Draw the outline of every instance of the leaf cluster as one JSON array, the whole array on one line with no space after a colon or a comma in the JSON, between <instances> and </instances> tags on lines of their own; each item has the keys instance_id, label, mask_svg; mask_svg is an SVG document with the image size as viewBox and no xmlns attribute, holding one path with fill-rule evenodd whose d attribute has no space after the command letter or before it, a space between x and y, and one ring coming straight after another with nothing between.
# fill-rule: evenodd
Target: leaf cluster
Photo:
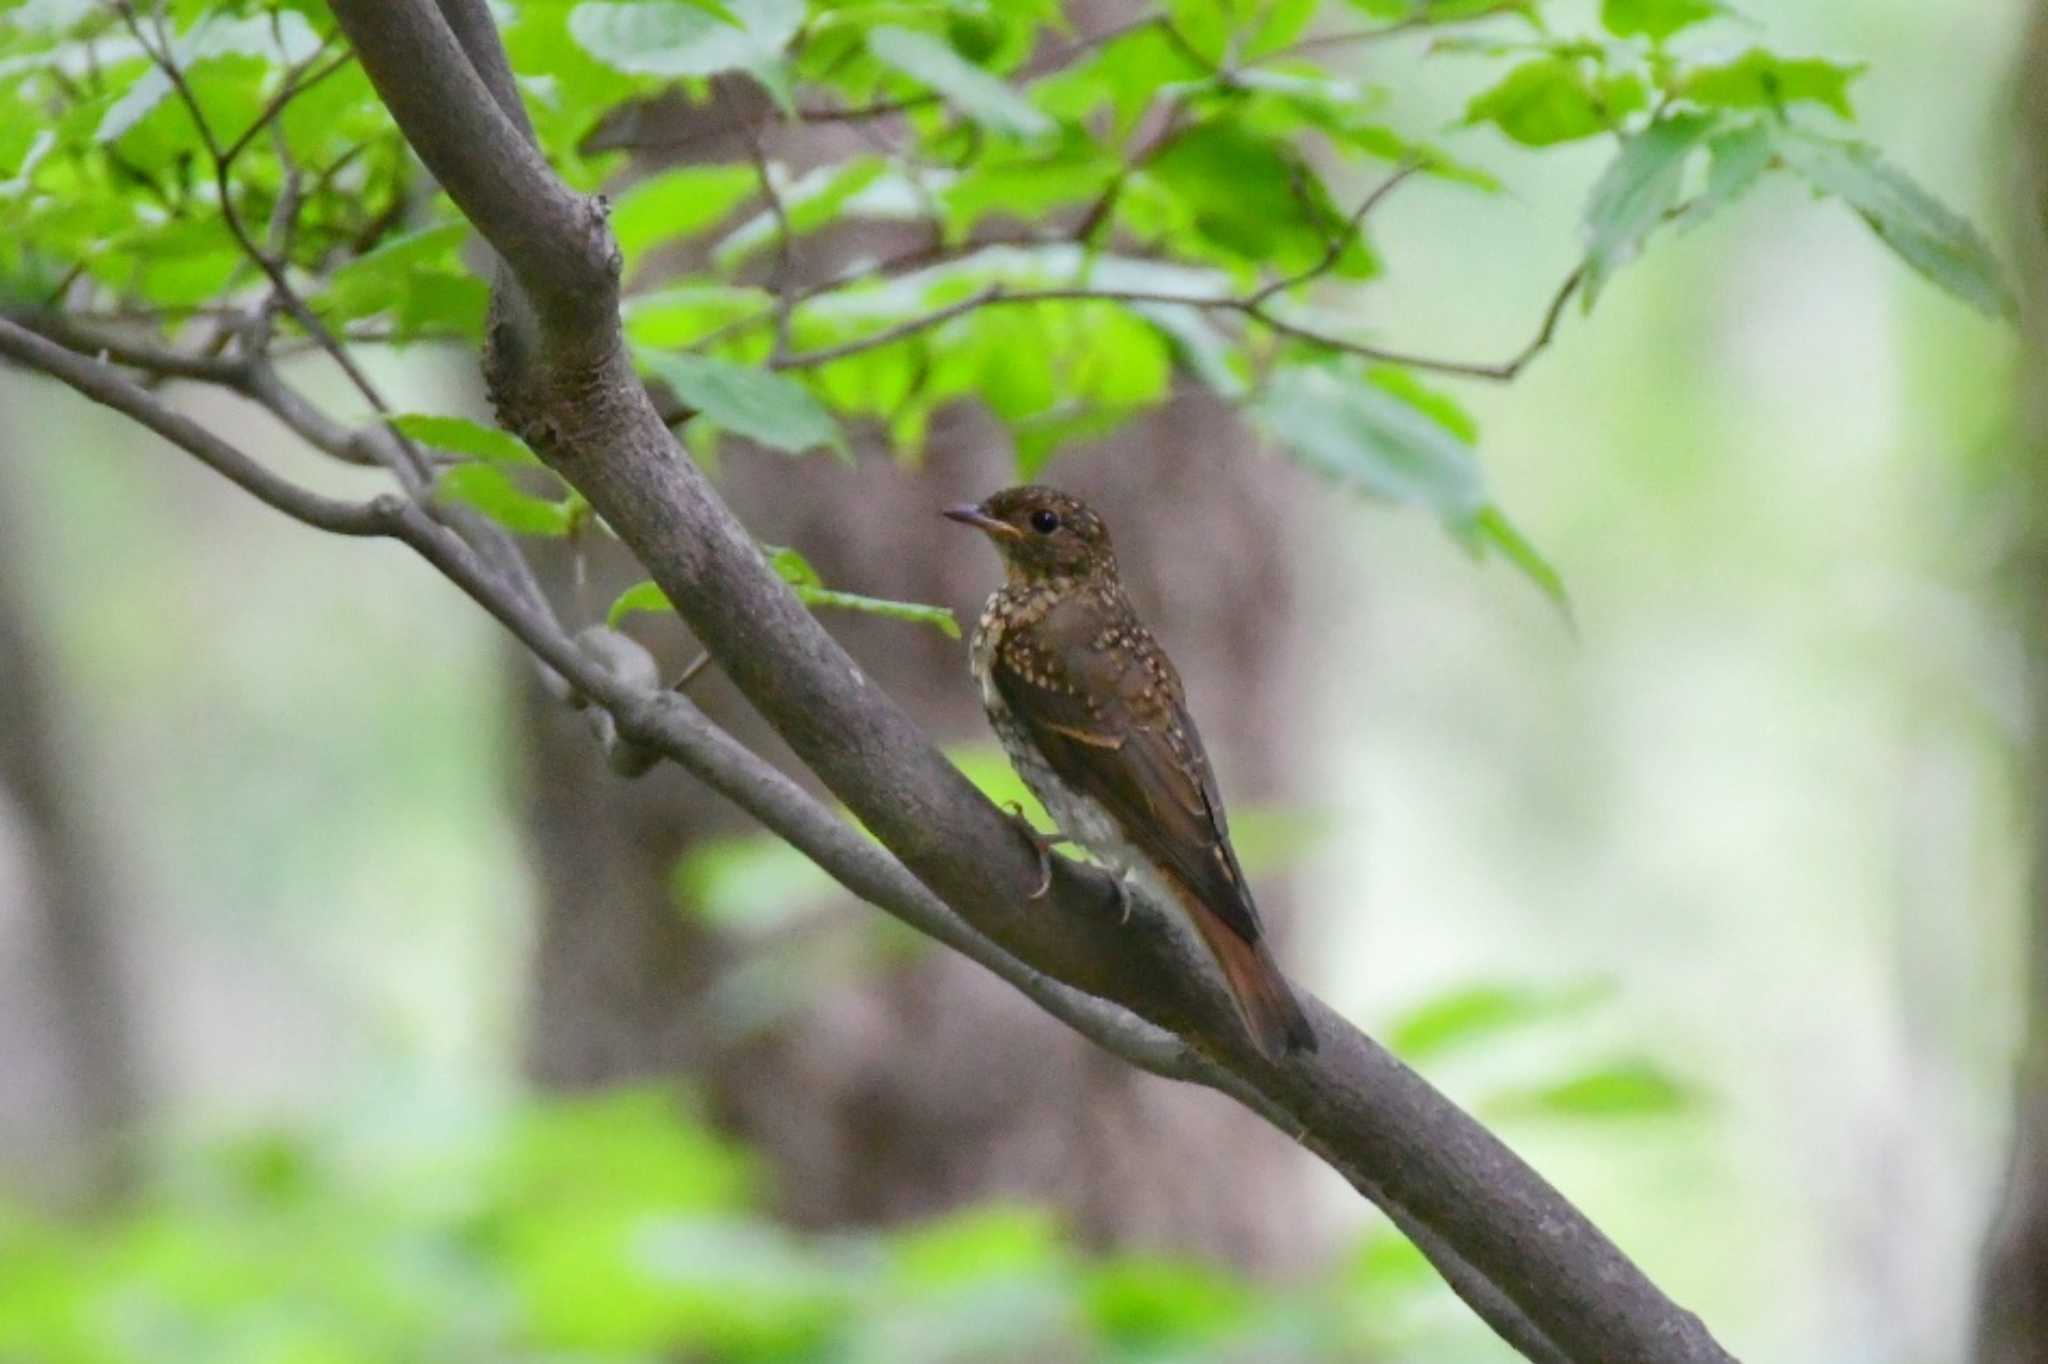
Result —
<instances>
[{"instance_id":1,"label":"leaf cluster","mask_svg":"<svg viewBox=\"0 0 2048 1364\"><path fill-rule=\"evenodd\" d=\"M1975 230L1847 130L1860 65L1709 40L1735 29L1719 0L1604 0L1592 32L1560 29L1538 0L1164 0L1084 36L1052 0L527 0L499 6L508 49L545 151L573 185L607 189L630 278L625 322L649 382L664 392L700 456L728 438L794 455L878 447L916 461L941 409L976 403L1010 433L1020 480L1196 383L1235 403L1274 444L1345 489L1430 511L1473 552L1497 551L1562 604L1563 581L1487 491L1472 419L1426 377L1510 379L1548 342L1571 295L1588 308L1664 225L1701 223L1780 173L1847 204L1911 267L1982 311L2011 312L1998 263ZM466 229L415 163L313 0L170 0L142 8L100 0L0 0L0 306L120 322L185 351L314 348L477 340L487 293L463 257ZM1387 347L1355 322L1388 263L1373 244L1372 212L1405 179L1482 195L1545 149L1594 140L1615 147L1583 210L1584 253L1532 344L1501 364L1422 356ZM716 82L756 85L767 99L749 159L713 164L633 136L634 110L652 100L710 101ZM586 524L579 509L489 451L459 449L439 488L521 534L572 534ZM1398 50L1488 74L1457 127L1422 127L1360 55ZM817 278L793 268L802 254L879 223L913 246ZM821 123L857 129L856 149L799 174L771 154L778 137ZM635 150L680 163L621 185Z\"/></svg>"}]
</instances>

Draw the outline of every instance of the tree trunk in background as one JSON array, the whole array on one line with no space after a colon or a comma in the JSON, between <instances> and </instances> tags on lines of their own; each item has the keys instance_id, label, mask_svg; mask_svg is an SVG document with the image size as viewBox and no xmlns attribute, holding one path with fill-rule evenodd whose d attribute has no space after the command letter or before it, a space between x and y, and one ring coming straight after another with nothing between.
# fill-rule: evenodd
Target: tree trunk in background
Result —
<instances>
[{"instance_id":1,"label":"tree trunk in background","mask_svg":"<svg viewBox=\"0 0 2048 1364\"><path fill-rule=\"evenodd\" d=\"M1249 1265L1301 1256L1299 1156L1253 1118L1211 1094L1145 1077L1100 1054L970 962L939 950L895 960L874 950L880 921L861 906L833 906L812 959L880 962L852 972L776 960L748 977L780 941L757 951L708 928L670 893L675 860L700 840L740 831L728 809L673 771L630 785L609 776L576 719L540 698L530 707L532 832L544 889L529 1062L541 1083L574 1087L680 1071L700 1080L722 1121L770 1160L785 1215L804 1226L900 1220L996 1195L1052 1204L1092 1238L1209 1253ZM1293 642L1286 499L1217 403L1192 393L1102 448L1055 471L1111 518L1128 583L1189 674L1195 702L1236 802L1272 799L1287 768ZM1006 480L1005 442L967 415L939 436L921 474L871 459L852 471L817 460L795 471L780 456L734 452L723 489L763 540L801 546L830 581L874 594L950 604L971 615L999 577L987 545L937 518L937 507L985 493ZM990 742L960 644L899 623L836 617L831 623L865 669L945 741ZM792 971L801 1005L738 1037L706 1004L720 980L766 996ZM764 728L708 673L692 691L749 742L776 751ZM1261 899L1285 936L1284 887L1266 876ZM601 611L620 575L596 564L590 597ZM1226 1166L1230 1181L1197 1189L1185 1171Z\"/></svg>"},{"instance_id":2,"label":"tree trunk in background","mask_svg":"<svg viewBox=\"0 0 2048 1364\"><path fill-rule=\"evenodd\" d=\"M670 769L639 784L610 778L577 719L536 695L528 706L530 827L543 890L528 1065L541 1084L573 1088L637 1077L686 1074L701 1086L720 1121L769 1161L784 1216L803 1226L898 1221L993 1197L1048 1204L1096 1242L1175 1249L1261 1267L1305 1258L1303 1160L1287 1141L1218 1096L1148 1078L1099 1053L976 966L946 951L903 952L902 935L863 907L842 902L759 943L707 925L668 885L676 859L710 839L748 831L721 802ZM1062 459L1048 475L1104 510L1135 598L1187 673L1195 707L1234 805L1286 797L1297 649L1289 495L1223 405L1192 389L1115 437ZM868 594L947 604L971 621L1000 576L988 546L935 514L1013 481L1006 437L971 410L950 410L936 422L921 471L871 455L854 468L726 446L720 488L763 541L800 547L831 583ZM827 621L870 675L947 743L991 744L961 644L904 624L840 615ZM718 85L710 107L646 106L621 120L625 140L664 142L679 161L744 163L753 151L735 130L760 122L750 87ZM814 278L839 269L852 253L887 254L916 244L867 226L804 243L795 269ZM867 146L849 130L774 126L767 154L797 167ZM771 758L782 748L712 672L691 688L711 713ZM631 568L594 551L576 620L597 619ZM634 632L662 649L671 676L691 654L677 623L645 620ZM1260 897L1287 954L1285 887L1268 874ZM558 600L575 601L568 555L551 567ZM1189 1169L1230 1170L1228 1180L1191 1181Z\"/></svg>"},{"instance_id":3,"label":"tree trunk in background","mask_svg":"<svg viewBox=\"0 0 2048 1364\"><path fill-rule=\"evenodd\" d=\"M1977 1364L2048 1364L2048 2L2037 3L2019 70L2018 241L2023 316L2027 346L2022 385L2023 492L2028 513L2014 568L2030 665L2032 774L2035 827L2035 859L2028 950L2028 1033L2017 1077L2015 1135L2005 1187L1985 1252L1976 1346Z\"/></svg>"},{"instance_id":4,"label":"tree trunk in background","mask_svg":"<svg viewBox=\"0 0 2048 1364\"><path fill-rule=\"evenodd\" d=\"M68 727L50 644L38 626L21 511L17 491L0 480L0 572L0 938L17 933L25 946L0 974L0 990L36 1002L22 1014L34 1036L0 1038L0 1074L7 1077L0 1128L12 1133L1 1144L22 1147L22 1168L37 1171L34 1192L66 1201L104 1202L132 1186L135 1125L142 1108L139 1074L119 961L111 882L84 795L71 784L83 769L66 759Z\"/></svg>"}]
</instances>

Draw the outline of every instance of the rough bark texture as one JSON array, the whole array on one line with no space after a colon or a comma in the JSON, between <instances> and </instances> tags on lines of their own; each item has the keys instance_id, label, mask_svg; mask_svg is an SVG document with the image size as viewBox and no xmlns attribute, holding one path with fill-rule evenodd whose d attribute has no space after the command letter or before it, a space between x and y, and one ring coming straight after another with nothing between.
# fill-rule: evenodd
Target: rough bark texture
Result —
<instances>
[{"instance_id":1,"label":"rough bark texture","mask_svg":"<svg viewBox=\"0 0 2048 1364\"><path fill-rule=\"evenodd\" d=\"M2020 95L2016 221L2027 348L2021 394L2023 475L2017 482L2029 511L2013 572L2028 649L2032 720L2035 862L2028 959L2028 1034L2015 1083L2015 1131L2008 1170L1985 1251L1976 1346L1978 1364L2048 1364L2048 588L2048 395L2048 2L2036 5L2016 84Z\"/></svg>"}]
</instances>

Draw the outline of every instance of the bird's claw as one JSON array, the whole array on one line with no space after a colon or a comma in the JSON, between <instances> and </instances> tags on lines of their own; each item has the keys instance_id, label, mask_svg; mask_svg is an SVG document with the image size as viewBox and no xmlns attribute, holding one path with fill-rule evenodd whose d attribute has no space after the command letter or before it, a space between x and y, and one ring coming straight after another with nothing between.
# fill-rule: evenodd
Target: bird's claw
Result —
<instances>
[{"instance_id":1,"label":"bird's claw","mask_svg":"<svg viewBox=\"0 0 2048 1364\"><path fill-rule=\"evenodd\" d=\"M1131 899L1126 878L1123 874L1117 874L1112 881L1114 906L1119 912L1119 924L1128 927L1131 914Z\"/></svg>"},{"instance_id":2,"label":"bird's claw","mask_svg":"<svg viewBox=\"0 0 2048 1364\"><path fill-rule=\"evenodd\" d=\"M1041 834L1025 815L1020 802L1012 800L1006 803L1003 808L1034 850L1039 860L1040 878L1037 887L1026 897L1032 901L1043 899L1051 888L1053 873L1051 850L1062 839Z\"/></svg>"}]
</instances>

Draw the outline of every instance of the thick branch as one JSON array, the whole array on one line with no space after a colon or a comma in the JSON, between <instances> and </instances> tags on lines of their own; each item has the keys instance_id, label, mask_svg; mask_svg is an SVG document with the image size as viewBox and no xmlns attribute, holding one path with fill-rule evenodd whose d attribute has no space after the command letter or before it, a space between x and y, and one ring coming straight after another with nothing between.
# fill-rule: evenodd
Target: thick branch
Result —
<instances>
[{"instance_id":1,"label":"thick branch","mask_svg":"<svg viewBox=\"0 0 2048 1364\"><path fill-rule=\"evenodd\" d=\"M155 397L103 367L51 359L57 353L33 336L0 321L0 353L42 370L162 435L275 508L314 528L387 536L407 543L501 622L578 697L608 709L615 733L636 747L674 760L814 861L847 890L982 965L1103 1048L1156 1075L1208 1085L1233 1096L1285 1128L1288 1117L1248 1084L1174 1035L1108 1001L1086 994L1033 969L969 926L897 862L716 726L678 691L710 656L702 654L670 692L639 688L563 636L542 605L525 599L515 576L495 575L464 545L412 505L385 498L338 518L323 500L259 475L258 463L239 452L223 461L218 440L198 440ZM1377 1190L1365 1174L1310 1137L1308 1143L1392 1215L1479 1314L1533 1361L1565 1359L1520 1309L1440 1238ZM312 434L334 438L316 424Z\"/></svg>"},{"instance_id":2,"label":"thick branch","mask_svg":"<svg viewBox=\"0 0 2048 1364\"><path fill-rule=\"evenodd\" d=\"M678 453L627 361L616 315L615 254L596 209L561 186L496 105L445 24L425 0L333 0L364 67L417 150L530 295L538 346L499 357L493 385L502 410L636 552L725 672L807 764L923 885L983 935L1037 972L1123 1005L1207 1056L1272 1117L1335 1158L1363 1190L1430 1234L1448 1274L1467 1266L1564 1358L1613 1364L1727 1358L1695 1318L1672 1305L1582 1216L1498 1141L1326 1007L1309 1004L1322 1047L1315 1055L1268 1063L1251 1050L1196 951L1149 918L1127 929L1104 911L1099 878L1062 861L1049 900L1023 908L1039 874L1036 855L889 698L877 691L781 583L698 470Z\"/></svg>"}]
</instances>

